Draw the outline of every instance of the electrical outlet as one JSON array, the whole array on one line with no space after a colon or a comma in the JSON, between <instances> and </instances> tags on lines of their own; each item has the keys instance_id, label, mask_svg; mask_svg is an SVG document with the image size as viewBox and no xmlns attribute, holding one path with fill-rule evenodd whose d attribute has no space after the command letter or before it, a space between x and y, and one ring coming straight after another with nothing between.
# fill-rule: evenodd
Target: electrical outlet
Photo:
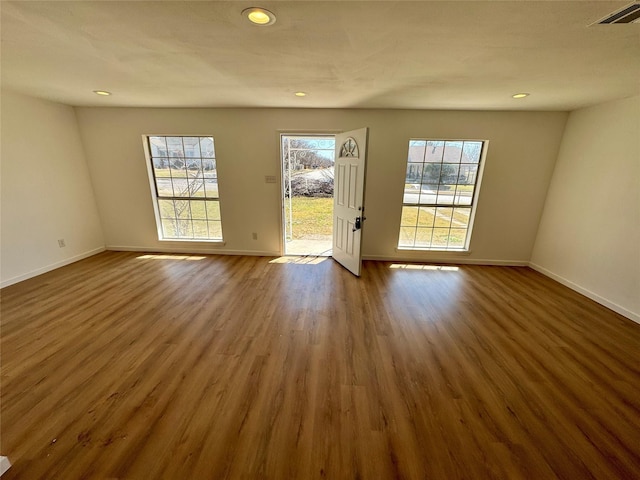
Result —
<instances>
[{"instance_id":1,"label":"electrical outlet","mask_svg":"<svg viewBox=\"0 0 640 480\"><path fill-rule=\"evenodd\" d=\"M265 178L265 183L277 183L276 176L270 175L266 175Z\"/></svg>"},{"instance_id":2,"label":"electrical outlet","mask_svg":"<svg viewBox=\"0 0 640 480\"><path fill-rule=\"evenodd\" d=\"M59 247L61 248L66 247L66 243L64 239L59 239L58 242Z\"/></svg>"},{"instance_id":3,"label":"electrical outlet","mask_svg":"<svg viewBox=\"0 0 640 480\"><path fill-rule=\"evenodd\" d=\"M258 238L258 234L255 232L252 233L252 238L253 240L257 240Z\"/></svg>"}]
</instances>

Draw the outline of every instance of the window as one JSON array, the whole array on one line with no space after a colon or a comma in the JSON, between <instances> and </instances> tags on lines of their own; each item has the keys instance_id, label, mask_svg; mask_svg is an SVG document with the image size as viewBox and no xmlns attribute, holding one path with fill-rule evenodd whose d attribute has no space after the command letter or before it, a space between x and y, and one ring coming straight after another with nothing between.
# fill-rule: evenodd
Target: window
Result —
<instances>
[{"instance_id":1,"label":"window","mask_svg":"<svg viewBox=\"0 0 640 480\"><path fill-rule=\"evenodd\" d=\"M468 249L469 239L477 192L484 142L476 141L413 140L409 141L408 157L398 249L464 250Z\"/></svg>"},{"instance_id":2,"label":"window","mask_svg":"<svg viewBox=\"0 0 640 480\"><path fill-rule=\"evenodd\" d=\"M222 241L222 233L217 168L213 137L150 136L147 137L152 183L152 190L156 204L156 218L160 240L179 240Z\"/></svg>"}]
</instances>

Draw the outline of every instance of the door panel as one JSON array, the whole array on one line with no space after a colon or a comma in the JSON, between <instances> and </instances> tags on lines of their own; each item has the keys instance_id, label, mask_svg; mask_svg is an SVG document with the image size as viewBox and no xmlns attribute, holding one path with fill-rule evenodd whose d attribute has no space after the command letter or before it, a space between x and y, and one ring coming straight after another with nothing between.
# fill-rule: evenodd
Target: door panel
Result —
<instances>
[{"instance_id":1,"label":"door panel","mask_svg":"<svg viewBox=\"0 0 640 480\"><path fill-rule=\"evenodd\" d=\"M336 157L335 164L334 221L333 258L346 268L356 275L360 275L361 261L362 224L364 220L364 190L366 166L366 156L368 136L368 128L361 129L336 135Z\"/></svg>"}]
</instances>

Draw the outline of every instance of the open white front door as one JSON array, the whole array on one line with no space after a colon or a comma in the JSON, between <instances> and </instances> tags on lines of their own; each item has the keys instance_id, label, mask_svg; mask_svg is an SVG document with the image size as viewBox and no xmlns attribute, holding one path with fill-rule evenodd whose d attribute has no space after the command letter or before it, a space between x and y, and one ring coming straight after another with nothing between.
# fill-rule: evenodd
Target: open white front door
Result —
<instances>
[{"instance_id":1,"label":"open white front door","mask_svg":"<svg viewBox=\"0 0 640 480\"><path fill-rule=\"evenodd\" d=\"M361 269L361 256L362 224L364 220L364 190L368 128L360 129L336 135L335 140L334 210L333 215L333 258L358 277Z\"/></svg>"}]
</instances>

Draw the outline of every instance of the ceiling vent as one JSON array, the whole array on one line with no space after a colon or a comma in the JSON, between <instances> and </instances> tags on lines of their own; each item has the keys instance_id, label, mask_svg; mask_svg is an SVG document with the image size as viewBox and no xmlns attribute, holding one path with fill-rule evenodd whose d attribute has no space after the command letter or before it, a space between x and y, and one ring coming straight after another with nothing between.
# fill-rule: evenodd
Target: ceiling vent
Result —
<instances>
[{"instance_id":1,"label":"ceiling vent","mask_svg":"<svg viewBox=\"0 0 640 480\"><path fill-rule=\"evenodd\" d=\"M640 2L635 2L608 15L602 19L594 23L593 25L598 24L617 24L640 23Z\"/></svg>"}]
</instances>

